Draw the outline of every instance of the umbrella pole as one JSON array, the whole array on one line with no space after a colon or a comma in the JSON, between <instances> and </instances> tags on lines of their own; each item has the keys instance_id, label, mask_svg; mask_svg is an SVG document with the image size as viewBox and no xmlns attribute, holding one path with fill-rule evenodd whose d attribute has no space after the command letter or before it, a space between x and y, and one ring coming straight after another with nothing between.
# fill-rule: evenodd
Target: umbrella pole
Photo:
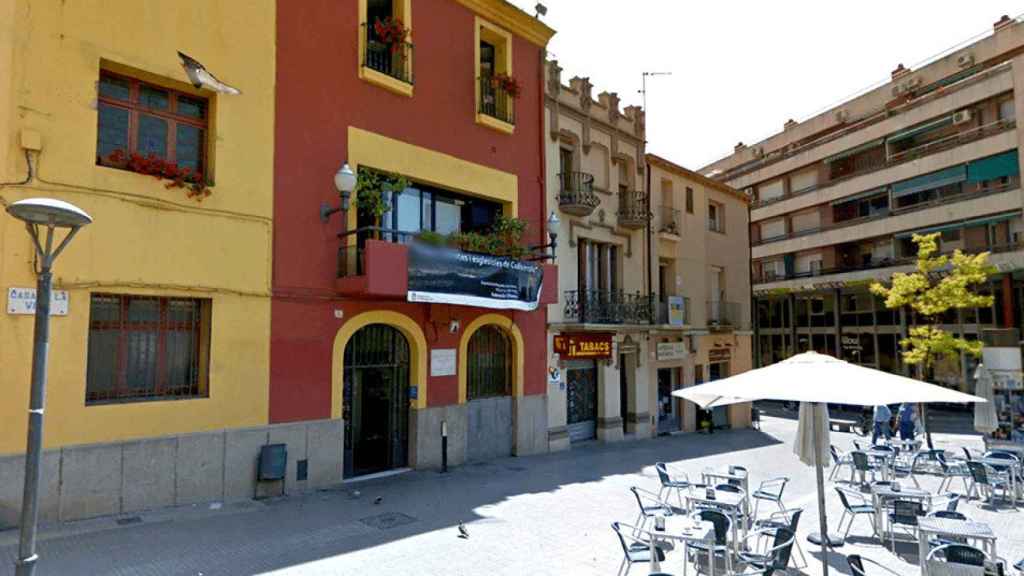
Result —
<instances>
[{"instance_id":1,"label":"umbrella pole","mask_svg":"<svg viewBox=\"0 0 1024 576\"><path fill-rule=\"evenodd\" d=\"M820 542L822 557L822 576L829 576L829 533L827 527L824 490L823 464L821 460L821 433L817 411L821 403L812 403L812 414L814 445L814 455L816 475L820 530L821 537Z\"/></svg>"}]
</instances>

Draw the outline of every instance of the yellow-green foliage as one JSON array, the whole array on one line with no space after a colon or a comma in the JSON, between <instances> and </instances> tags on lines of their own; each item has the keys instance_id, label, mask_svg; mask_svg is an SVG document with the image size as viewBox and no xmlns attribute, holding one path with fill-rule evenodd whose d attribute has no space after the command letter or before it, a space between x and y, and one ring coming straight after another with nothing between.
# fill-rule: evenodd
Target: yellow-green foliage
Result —
<instances>
[{"instance_id":1,"label":"yellow-green foliage","mask_svg":"<svg viewBox=\"0 0 1024 576\"><path fill-rule=\"evenodd\" d=\"M983 284L996 269L988 263L988 252L968 256L957 249L951 256L937 254L939 233L924 235L915 235L911 238L918 247L917 271L910 273L893 273L890 288L876 282L870 286L871 292L885 299L886 308L893 309L909 306L930 324L919 323L909 331L908 338L901 340L904 362L930 367L937 358L955 356L961 351L976 356L981 355L981 341L969 341L937 328L939 317L950 309L962 308L991 307L993 300L992 296L978 294L972 291L973 287ZM937 280L939 272L947 272Z\"/></svg>"}]
</instances>

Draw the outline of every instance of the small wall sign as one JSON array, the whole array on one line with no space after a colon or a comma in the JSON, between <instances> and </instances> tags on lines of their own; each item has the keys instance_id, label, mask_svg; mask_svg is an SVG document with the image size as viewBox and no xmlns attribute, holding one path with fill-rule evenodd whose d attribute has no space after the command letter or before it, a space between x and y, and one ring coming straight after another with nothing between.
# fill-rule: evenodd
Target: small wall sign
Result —
<instances>
[{"instance_id":1,"label":"small wall sign","mask_svg":"<svg viewBox=\"0 0 1024 576\"><path fill-rule=\"evenodd\" d=\"M555 335L553 339L553 349L563 360L580 359L607 359L611 357L612 345L612 334L605 334L577 333L573 334L563 334Z\"/></svg>"},{"instance_id":2,"label":"small wall sign","mask_svg":"<svg viewBox=\"0 0 1024 576\"><path fill-rule=\"evenodd\" d=\"M658 361L676 360L680 360L684 359L687 353L687 348L685 342L679 341L681 342L659 342L656 347L657 355L656 357Z\"/></svg>"},{"instance_id":3,"label":"small wall sign","mask_svg":"<svg viewBox=\"0 0 1024 576\"><path fill-rule=\"evenodd\" d=\"M431 349L431 376L451 376L456 375L457 371L456 362L456 349Z\"/></svg>"},{"instance_id":4,"label":"small wall sign","mask_svg":"<svg viewBox=\"0 0 1024 576\"><path fill-rule=\"evenodd\" d=\"M34 315L36 306L36 288L26 288L10 287L7 292L7 313L14 315ZM68 312L68 292L63 290L52 290L50 316L66 316Z\"/></svg>"}]
</instances>

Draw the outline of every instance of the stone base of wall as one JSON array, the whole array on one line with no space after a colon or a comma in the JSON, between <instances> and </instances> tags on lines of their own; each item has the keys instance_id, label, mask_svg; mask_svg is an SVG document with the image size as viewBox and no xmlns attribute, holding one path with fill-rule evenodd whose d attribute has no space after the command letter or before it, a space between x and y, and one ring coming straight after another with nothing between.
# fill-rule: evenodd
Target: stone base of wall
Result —
<instances>
[{"instance_id":1,"label":"stone base of wall","mask_svg":"<svg viewBox=\"0 0 1024 576\"><path fill-rule=\"evenodd\" d=\"M554 452L568 450L571 446L568 429L566 426L559 426L548 429L548 439L549 451Z\"/></svg>"},{"instance_id":2,"label":"stone base of wall","mask_svg":"<svg viewBox=\"0 0 1024 576\"><path fill-rule=\"evenodd\" d=\"M343 423L341 419L313 421L127 441L116 443L68 446L43 453L39 510L40 522L56 522L135 512L164 507L218 501L236 501L250 499L255 496L257 461L262 445L281 443L286 444L288 457L284 493L293 494L339 483L342 479ZM19 522L23 487L24 454L0 456L0 529L16 526ZM306 461L306 479L298 480L299 461Z\"/></svg>"},{"instance_id":3,"label":"stone base of wall","mask_svg":"<svg viewBox=\"0 0 1024 576\"><path fill-rule=\"evenodd\" d=\"M546 395L529 395L514 398L513 408L515 427L515 432L513 453L517 456L545 453L549 451L548 433L548 408Z\"/></svg>"}]
</instances>

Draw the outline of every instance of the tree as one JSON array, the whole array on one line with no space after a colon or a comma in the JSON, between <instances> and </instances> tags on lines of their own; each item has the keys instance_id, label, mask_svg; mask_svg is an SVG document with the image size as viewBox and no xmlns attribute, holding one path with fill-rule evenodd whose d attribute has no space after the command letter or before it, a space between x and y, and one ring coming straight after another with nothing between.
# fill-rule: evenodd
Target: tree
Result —
<instances>
[{"instance_id":1,"label":"tree","mask_svg":"<svg viewBox=\"0 0 1024 576\"><path fill-rule=\"evenodd\" d=\"M981 355L982 342L955 336L939 327L943 315L950 310L993 306L993 296L978 293L973 290L987 281L988 277L996 271L988 262L989 252L983 252L975 255L965 254L958 249L951 256L939 254L938 240L940 233L922 235L915 234L912 238L918 249L916 271L909 273L893 273L889 288L878 282L871 283L870 291L885 299L885 306L889 309L911 308L917 315L917 322L909 329L908 336L900 341L904 363L918 367L917 377L922 380L926 379L937 360L944 358L958 358L962 352L976 357ZM929 447L931 443L930 427L926 426Z\"/></svg>"}]
</instances>

